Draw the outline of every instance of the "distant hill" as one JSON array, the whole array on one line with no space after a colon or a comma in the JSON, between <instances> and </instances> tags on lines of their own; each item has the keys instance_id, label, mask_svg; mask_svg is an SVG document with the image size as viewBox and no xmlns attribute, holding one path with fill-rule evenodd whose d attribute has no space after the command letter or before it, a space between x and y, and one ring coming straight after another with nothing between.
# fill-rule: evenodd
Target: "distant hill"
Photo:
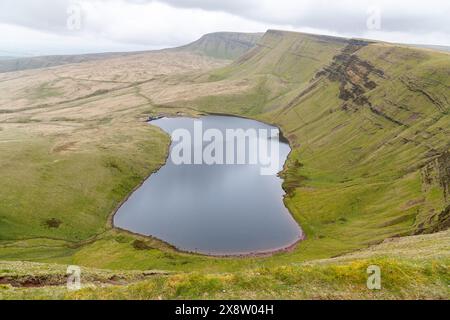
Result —
<instances>
[{"instance_id":1,"label":"distant hill","mask_svg":"<svg viewBox=\"0 0 450 320\"><path fill-rule=\"evenodd\" d=\"M165 49L162 51L183 51L197 53L219 59L234 60L254 47L259 40L264 35L261 33L243 33L221 32L219 33L213 33L202 36L199 40L184 46L170 49ZM141 54L142 52L108 53L89 54L77 55L59 55L19 58L12 58L4 59L0 56L0 73L24 70L32 69L45 68L74 63L80 63L90 61L127 56L135 54Z\"/></svg>"},{"instance_id":2,"label":"distant hill","mask_svg":"<svg viewBox=\"0 0 450 320\"><path fill-rule=\"evenodd\" d=\"M421 48L430 49L438 51L443 51L450 52L450 46L446 46L430 45L410 45L414 47Z\"/></svg>"},{"instance_id":3,"label":"distant hill","mask_svg":"<svg viewBox=\"0 0 450 320\"><path fill-rule=\"evenodd\" d=\"M242 55L255 46L264 34L262 33L244 33L222 32L212 33L202 36L199 40L184 46L173 49L176 50L189 51L203 54L212 57L220 59L234 60Z\"/></svg>"},{"instance_id":4,"label":"distant hill","mask_svg":"<svg viewBox=\"0 0 450 320\"><path fill-rule=\"evenodd\" d=\"M70 55L56 55L48 56L30 57L16 58L2 59L0 56L0 73L18 71L32 69L45 68L68 64L74 63L78 63L109 58L129 55L131 53L100 53L96 54Z\"/></svg>"}]
</instances>

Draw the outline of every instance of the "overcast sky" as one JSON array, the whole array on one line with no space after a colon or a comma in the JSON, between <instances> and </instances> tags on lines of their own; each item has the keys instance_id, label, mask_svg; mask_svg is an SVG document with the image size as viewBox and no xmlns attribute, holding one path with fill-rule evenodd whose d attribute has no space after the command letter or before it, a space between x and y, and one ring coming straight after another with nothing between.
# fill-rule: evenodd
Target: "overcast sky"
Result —
<instances>
[{"instance_id":1,"label":"overcast sky","mask_svg":"<svg viewBox=\"0 0 450 320\"><path fill-rule=\"evenodd\" d=\"M446 0L256 0L0 0L0 56L17 55L34 55L143 50L177 46L193 41L206 33L220 31L263 32L269 29L281 29L350 37L361 37L395 42L443 45L450 45L450 1Z\"/></svg>"}]
</instances>

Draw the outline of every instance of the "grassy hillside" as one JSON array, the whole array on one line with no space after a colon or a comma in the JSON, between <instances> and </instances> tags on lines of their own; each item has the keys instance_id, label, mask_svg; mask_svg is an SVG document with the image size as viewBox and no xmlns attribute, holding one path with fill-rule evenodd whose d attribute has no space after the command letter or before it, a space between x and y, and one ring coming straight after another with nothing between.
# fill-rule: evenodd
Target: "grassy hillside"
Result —
<instances>
[{"instance_id":1,"label":"grassy hillside","mask_svg":"<svg viewBox=\"0 0 450 320\"><path fill-rule=\"evenodd\" d=\"M197 272L189 273L165 273L157 270L139 271L117 271L82 268L81 277L83 290L69 293L66 288L66 266L60 265L17 262L0 262L0 283L9 283L0 287L0 299L199 299L265 299L269 298L288 299L412 299L425 298L448 299L449 263L448 251L445 244L450 240L448 231L431 235L410 237L390 241L353 254L332 259L303 263L291 263L283 266L263 267L245 271L207 274ZM378 265L382 271L382 289L374 291L366 288L367 268L371 265Z\"/></svg>"},{"instance_id":2,"label":"grassy hillside","mask_svg":"<svg viewBox=\"0 0 450 320\"><path fill-rule=\"evenodd\" d=\"M315 250L321 242L326 251L334 251L377 242L389 237L428 232L448 227L449 189L449 115L450 55L423 50L416 50L387 44L356 41L272 31L268 32L259 46L231 66L212 72L213 80L220 76L228 78L245 75L254 79L255 88L240 95L207 97L188 102L188 106L196 106L205 111L219 111L256 117L279 125L294 147L288 166L283 174L288 195L286 204L309 236L303 247L313 241ZM317 62L308 55L308 50L320 57ZM248 99L256 104L247 103Z\"/></svg>"},{"instance_id":3,"label":"grassy hillside","mask_svg":"<svg viewBox=\"0 0 450 320\"><path fill-rule=\"evenodd\" d=\"M329 258L367 248L391 238L448 230L450 210L449 112L450 106L450 54L389 44L269 30L253 48L232 63L190 53L172 51L140 54L48 69L0 74L0 147L0 173L0 260L76 264L91 268L110 269L119 274L129 270L162 270L188 273L159 278L120 288L86 291L70 297L205 297L193 287L203 288L212 297L281 297L290 298L317 297L448 297L448 288L445 284L449 253L447 233L409 238L396 250L384 244L376 248L381 257L346 255L344 260L329 260L325 264L310 261ZM232 114L263 120L280 126L293 149L282 175L286 192L285 204L306 233L307 239L291 251L268 257L228 258L222 259L182 253L155 239L136 236L112 228L109 218L113 210L127 194L164 162L169 139L159 130L143 123L148 115L196 115L210 112ZM391 290L376 296L352 285L353 281L362 281L367 263L379 264L400 278L391 275ZM431 252L418 262L413 257L420 252L420 239L427 239L427 249ZM35 293L49 295L48 289L36 289ZM342 296L330 292L337 287L343 290ZM6 294L22 293L7 287ZM262 273L264 282L255 281ZM296 287L300 280L306 289ZM65 292L52 292L59 298ZM256 295L263 286L269 289Z\"/></svg>"}]
</instances>

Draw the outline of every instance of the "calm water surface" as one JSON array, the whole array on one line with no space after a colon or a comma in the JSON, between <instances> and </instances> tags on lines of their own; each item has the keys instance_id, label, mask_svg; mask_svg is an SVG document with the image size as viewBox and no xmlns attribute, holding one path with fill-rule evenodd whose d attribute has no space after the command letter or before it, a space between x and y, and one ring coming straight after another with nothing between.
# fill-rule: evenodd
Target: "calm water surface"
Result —
<instances>
[{"instance_id":1,"label":"calm water surface","mask_svg":"<svg viewBox=\"0 0 450 320\"><path fill-rule=\"evenodd\" d=\"M169 156L166 164L143 183L118 210L114 217L114 226L144 235L152 236L171 244L181 250L216 255L232 255L267 252L285 248L298 241L302 235L302 231L283 204L282 180L276 175L264 176L260 174L260 165L175 165ZM207 116L200 118L204 130L211 128L219 129L225 135L225 129L275 129L272 126L251 120L224 116ZM176 129L183 128L193 132L195 118L163 118L150 123L170 134ZM290 151L288 143L280 142L280 171ZM173 143L169 152L175 147Z\"/></svg>"}]
</instances>

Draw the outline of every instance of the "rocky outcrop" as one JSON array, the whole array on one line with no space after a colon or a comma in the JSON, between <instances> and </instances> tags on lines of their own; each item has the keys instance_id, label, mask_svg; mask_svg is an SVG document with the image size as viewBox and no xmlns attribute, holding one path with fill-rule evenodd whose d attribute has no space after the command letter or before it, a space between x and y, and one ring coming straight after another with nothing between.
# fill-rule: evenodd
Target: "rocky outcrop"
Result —
<instances>
[{"instance_id":1,"label":"rocky outcrop","mask_svg":"<svg viewBox=\"0 0 450 320\"><path fill-rule=\"evenodd\" d=\"M339 98L346 102L350 102L357 106L369 105L369 101L364 94L368 91L377 87L377 85L374 81L370 79L370 75L375 75L383 78L384 72L376 68L366 61L360 59L355 53L362 48L370 44L369 42L358 40L349 40L348 45L343 49L341 53L335 56L331 65L318 72L316 78L323 76L327 76L330 81L338 81L340 84L340 91ZM344 102L343 107L344 109L349 108L349 104Z\"/></svg>"},{"instance_id":2,"label":"rocky outcrop","mask_svg":"<svg viewBox=\"0 0 450 320\"><path fill-rule=\"evenodd\" d=\"M438 232L450 228L450 152L446 151L425 165L421 170L423 191L425 195L431 192L437 188L442 190L442 199L430 207L426 207L426 216L416 225L414 234L420 234Z\"/></svg>"},{"instance_id":3,"label":"rocky outcrop","mask_svg":"<svg viewBox=\"0 0 450 320\"><path fill-rule=\"evenodd\" d=\"M426 189L433 185L438 185L442 188L445 201L450 201L450 152L446 151L427 164L422 170L422 179L425 190Z\"/></svg>"},{"instance_id":4,"label":"rocky outcrop","mask_svg":"<svg viewBox=\"0 0 450 320\"><path fill-rule=\"evenodd\" d=\"M432 232L438 232L446 230L450 228L450 205L443 210L443 211L438 214L438 218L436 223L431 231Z\"/></svg>"}]
</instances>

